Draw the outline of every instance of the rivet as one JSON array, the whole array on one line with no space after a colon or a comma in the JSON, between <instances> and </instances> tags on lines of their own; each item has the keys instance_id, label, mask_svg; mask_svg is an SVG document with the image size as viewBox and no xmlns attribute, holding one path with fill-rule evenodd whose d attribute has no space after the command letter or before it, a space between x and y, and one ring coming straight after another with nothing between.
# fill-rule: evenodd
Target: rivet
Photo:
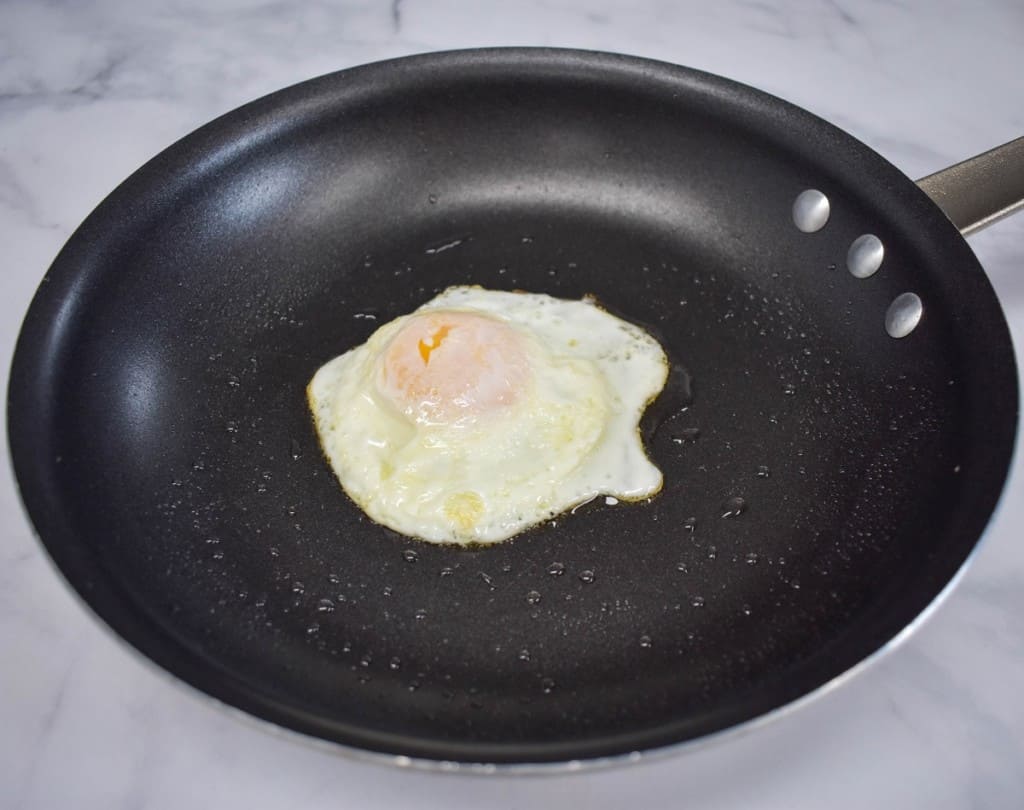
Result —
<instances>
[{"instance_id":1,"label":"rivet","mask_svg":"<svg viewBox=\"0 0 1024 810\"><path fill-rule=\"evenodd\" d=\"M867 278L877 272L882 262L884 254L884 247L880 239L872 234L865 234L858 237L852 242L847 255L847 267L852 275L861 279Z\"/></svg>"},{"instance_id":2,"label":"rivet","mask_svg":"<svg viewBox=\"0 0 1024 810\"><path fill-rule=\"evenodd\" d=\"M815 189L809 189L800 193L793 202L792 215L794 223L799 230L806 233L816 232L825 226L829 218L830 212L830 205L827 197L821 192Z\"/></svg>"},{"instance_id":3,"label":"rivet","mask_svg":"<svg viewBox=\"0 0 1024 810\"><path fill-rule=\"evenodd\" d=\"M903 338L910 334L917 326L923 314L923 303L919 296L911 292L906 292L896 297L888 307L885 317L885 328L890 337L897 338Z\"/></svg>"}]
</instances>

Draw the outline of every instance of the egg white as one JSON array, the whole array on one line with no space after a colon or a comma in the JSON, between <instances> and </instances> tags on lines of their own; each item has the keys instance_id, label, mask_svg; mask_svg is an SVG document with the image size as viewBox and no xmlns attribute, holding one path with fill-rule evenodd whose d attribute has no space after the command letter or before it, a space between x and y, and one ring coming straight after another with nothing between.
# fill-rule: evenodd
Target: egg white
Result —
<instances>
[{"instance_id":1,"label":"egg white","mask_svg":"<svg viewBox=\"0 0 1024 810\"><path fill-rule=\"evenodd\" d=\"M645 455L637 425L645 409L664 387L669 363L658 342L639 327L615 317L588 300L570 301L532 293L488 291L478 287L451 287L416 311L446 310L483 314L513 326L530 365L531 379L512 404L454 424L425 424L409 418L378 390L379 364L385 348L411 316L403 316L380 327L367 342L331 360L318 370L307 388L308 399L323 450L346 493L375 521L408 536L439 543L494 543L602 494L625 500L640 500L655 494L662 486L662 474Z\"/></svg>"}]
</instances>

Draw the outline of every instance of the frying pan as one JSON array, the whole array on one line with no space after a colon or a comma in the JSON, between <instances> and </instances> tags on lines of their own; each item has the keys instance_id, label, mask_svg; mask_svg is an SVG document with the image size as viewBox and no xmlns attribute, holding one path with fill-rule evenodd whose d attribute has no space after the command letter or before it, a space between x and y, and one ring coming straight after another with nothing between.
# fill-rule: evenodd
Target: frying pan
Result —
<instances>
[{"instance_id":1,"label":"frying pan","mask_svg":"<svg viewBox=\"0 0 1024 810\"><path fill-rule=\"evenodd\" d=\"M124 182L77 230L50 268L25 317L9 380L9 442L22 499L40 538L70 584L109 626L157 664L212 697L278 725L395 760L509 764L604 760L699 738L752 721L815 691L889 644L947 588L974 549L997 503L1012 452L1018 407L1015 361L996 295L956 226L921 189L866 146L809 113L751 88L681 67L622 56L558 50L510 49L424 55L343 71L281 91L219 118L165 151ZM471 549L420 543L372 523L345 497L320 452L303 391L317 367L454 283L597 299L611 311L650 329L672 358L670 383L640 424L649 454L665 475L664 491L644 504L593 502L495 546ZM993 183L962 193L993 165L1011 204L1005 151L928 182L965 228L996 211Z\"/></svg>"}]
</instances>

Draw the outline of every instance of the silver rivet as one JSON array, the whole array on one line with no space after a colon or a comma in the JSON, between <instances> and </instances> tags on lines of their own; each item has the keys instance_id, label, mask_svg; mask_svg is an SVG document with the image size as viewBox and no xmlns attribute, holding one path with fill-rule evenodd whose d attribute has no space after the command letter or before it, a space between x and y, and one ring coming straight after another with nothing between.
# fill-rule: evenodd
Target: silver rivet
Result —
<instances>
[{"instance_id":1,"label":"silver rivet","mask_svg":"<svg viewBox=\"0 0 1024 810\"><path fill-rule=\"evenodd\" d=\"M888 307L885 317L885 327L888 334L894 338L902 338L907 336L916 328L923 314L923 304L919 296L911 292L907 292L896 297Z\"/></svg>"},{"instance_id":2,"label":"silver rivet","mask_svg":"<svg viewBox=\"0 0 1024 810\"><path fill-rule=\"evenodd\" d=\"M813 189L809 189L800 193L796 198L793 205L792 214L794 223L799 230L806 233L811 233L820 230L827 223L830 213L830 205L827 197L820 191Z\"/></svg>"},{"instance_id":3,"label":"silver rivet","mask_svg":"<svg viewBox=\"0 0 1024 810\"><path fill-rule=\"evenodd\" d=\"M847 266L851 274L856 277L862 279L868 278L878 270L882 262L884 254L884 247L880 239L872 234L864 234L855 239L852 243L847 254Z\"/></svg>"}]
</instances>

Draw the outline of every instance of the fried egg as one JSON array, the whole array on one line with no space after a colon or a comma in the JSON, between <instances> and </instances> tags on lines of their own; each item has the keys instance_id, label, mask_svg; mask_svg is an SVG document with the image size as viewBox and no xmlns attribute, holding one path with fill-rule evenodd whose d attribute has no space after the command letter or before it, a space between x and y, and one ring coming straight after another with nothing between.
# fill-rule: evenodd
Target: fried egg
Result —
<instances>
[{"instance_id":1,"label":"fried egg","mask_svg":"<svg viewBox=\"0 0 1024 810\"><path fill-rule=\"evenodd\" d=\"M365 343L325 363L307 386L308 400L323 451L345 492L375 521L405 535L437 543L491 543L503 540L602 494L628 502L645 499L661 490L662 474L645 454L638 428L644 409L662 390L668 375L668 359L656 340L639 327L615 317L589 300L565 300L534 293L493 291L461 285L450 288L415 311L379 327Z\"/></svg>"}]
</instances>

